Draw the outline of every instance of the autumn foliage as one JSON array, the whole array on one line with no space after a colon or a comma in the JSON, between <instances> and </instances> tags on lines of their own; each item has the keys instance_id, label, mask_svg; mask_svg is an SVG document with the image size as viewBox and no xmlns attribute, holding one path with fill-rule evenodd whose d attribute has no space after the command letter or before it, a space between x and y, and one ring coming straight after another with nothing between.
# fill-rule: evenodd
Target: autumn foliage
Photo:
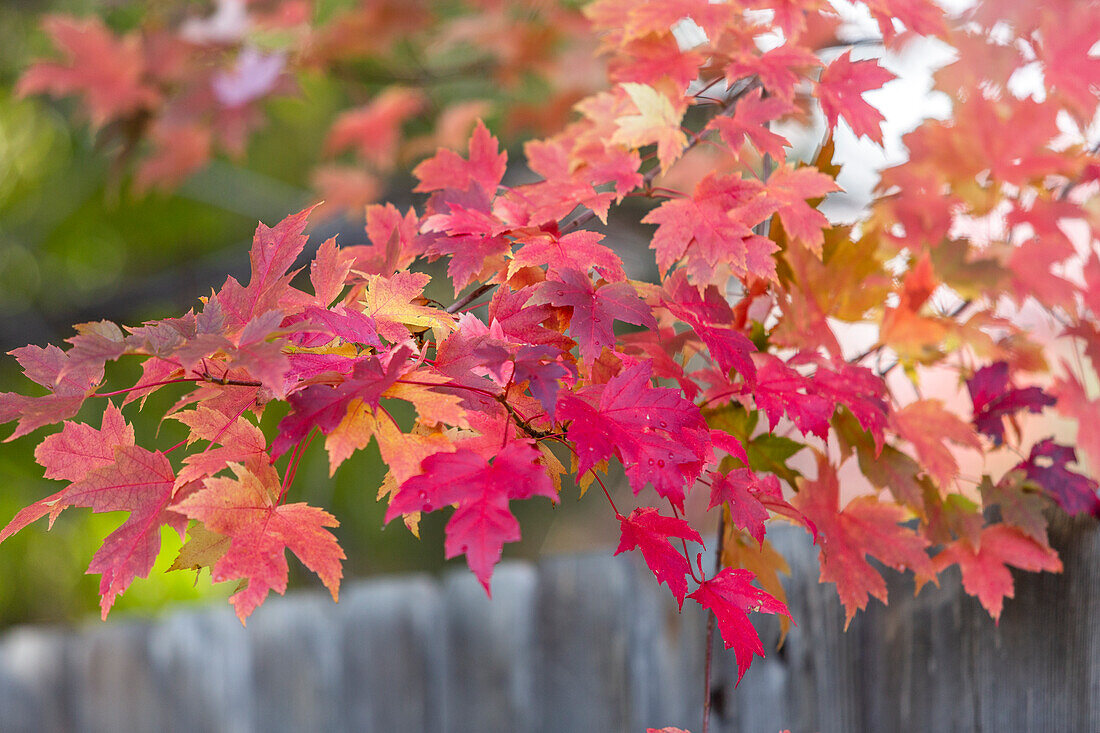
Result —
<instances>
[{"instance_id":1,"label":"autumn foliage","mask_svg":"<svg viewBox=\"0 0 1100 733\"><path fill-rule=\"evenodd\" d=\"M820 547L821 581L835 583L849 620L873 598L888 601L882 567L913 571L921 584L957 564L965 587L996 619L1013 591L1010 569L1061 571L1046 532L1051 508L1100 516L1097 482L1080 464L1100 469L1096 364L1100 364L1100 166L1090 125L1098 106L1100 9L1094 2L982 3L953 18L929 0L867 0L879 38L853 47L835 10L824 1L597 0L582 9L537 2L538 12L518 13L515 3L478 2L444 19L418 3L367 2L314 24L306 2L253 3L244 31L218 36L211 18L117 36L96 19L51 18L45 24L60 53L25 72L21 92L77 96L92 126L116 126L134 160L136 186L170 185L205 163L214 150L241 151L269 95L293 94L295 73L347 73L353 62L402 43L427 49L468 41L486 50L479 63L509 91L526 69L553 82L594 47L606 76L602 88L555 87L544 114L505 99L508 134L530 127L530 114L556 124L523 147L531 182L508 184L509 157L470 104L445 105L414 78L392 81L335 121L325 151L355 159L318 168L318 189L355 206L375 195L379 178L412 159L421 204L405 213L386 203L366 207L367 246L323 242L303 268L309 209L256 231L247 284L231 277L186 314L124 328L106 321L79 324L67 347L27 346L11 352L39 391L0 393L0 422L15 422L14 438L60 423L34 453L60 490L19 512L0 537L71 507L130 512L92 560L105 618L117 596L154 566L163 525L190 536L174 568L208 568L214 580L239 583L231 601L243 623L272 590L286 590L288 549L337 596L342 573L333 515L295 500L294 473L305 451L322 444L332 470L374 441L390 470L377 495L412 532L425 512L447 513L445 555L464 558L487 592L504 546L521 537L513 502L585 501L616 516L621 532L616 553L635 551L681 605L689 600L712 612L742 675L763 649L748 614L789 615L778 576L786 564L766 539L772 517L802 525ZM838 130L882 144L881 115L867 95L893 80L888 55L919 36L936 37L956 51L934 80L952 102L948 119L928 119L904 137L908 161L883 171L874 200L855 223L831 222L818 206L839 190L832 138ZM633 278L614 235L593 231L629 196L642 202L658 279ZM185 444L156 449L156 435L136 436L122 411L163 389L178 397L167 416L191 430ZM428 300L418 263L444 260L456 297L450 304ZM1056 414L1081 426L1077 447L1035 431L1031 413ZM638 505L616 506L603 478L619 462ZM123 357L140 359L144 373L135 385L112 382L107 366ZM273 434L263 434L256 418L275 401L288 405ZM817 151L795 154L787 135L820 133ZM1025 68L1041 72L1042 84L1027 90L1016 81ZM412 424L393 416L395 401L412 405ZM463 149L429 149L463 131ZM701 545L717 551L719 567L703 567ZM853 347L851 333L873 334Z\"/></svg>"}]
</instances>

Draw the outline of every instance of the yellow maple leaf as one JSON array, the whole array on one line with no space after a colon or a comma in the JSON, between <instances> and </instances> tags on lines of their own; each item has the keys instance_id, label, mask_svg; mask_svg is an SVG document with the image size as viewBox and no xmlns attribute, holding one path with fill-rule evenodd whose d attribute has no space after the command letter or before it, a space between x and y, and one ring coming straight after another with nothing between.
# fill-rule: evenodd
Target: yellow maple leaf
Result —
<instances>
[{"instance_id":1,"label":"yellow maple leaf","mask_svg":"<svg viewBox=\"0 0 1100 733\"><path fill-rule=\"evenodd\" d=\"M431 328L437 343L456 328L454 316L440 309L423 304L423 290L431 278L425 273L399 272L388 278L378 275L367 275L366 287L362 300L363 312L375 320L379 334L392 343L397 343L407 339L410 332L418 333Z\"/></svg>"},{"instance_id":2,"label":"yellow maple leaf","mask_svg":"<svg viewBox=\"0 0 1100 733\"><path fill-rule=\"evenodd\" d=\"M681 127L684 110L675 107L669 97L647 84L628 82L620 84L634 104L638 113L620 116L615 119L617 127L611 142L635 148L655 143L663 175L680 156L689 142Z\"/></svg>"}]
</instances>

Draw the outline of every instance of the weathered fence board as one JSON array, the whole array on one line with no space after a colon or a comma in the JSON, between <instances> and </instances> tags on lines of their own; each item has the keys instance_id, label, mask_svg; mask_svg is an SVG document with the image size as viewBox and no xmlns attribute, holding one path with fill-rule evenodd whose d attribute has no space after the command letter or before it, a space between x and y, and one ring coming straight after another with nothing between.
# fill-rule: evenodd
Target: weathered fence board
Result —
<instances>
[{"instance_id":1,"label":"weathered fence board","mask_svg":"<svg viewBox=\"0 0 1100 733\"><path fill-rule=\"evenodd\" d=\"M492 602L469 572L452 573L441 581L419 577L348 583L338 605L317 593L270 599L243 630L227 607L180 610L153 624L122 620L69 631L17 628L0 637L0 731L219 731L441 731L447 733L643 732L647 726L677 725L700 731L705 618L690 602L680 614L666 590L630 558L603 555L548 558L536 566L504 563L494 575ZM961 589L957 573L914 596L912 580L889 572L890 607L875 603L843 632L844 615L832 586L819 586L816 551L802 532L778 528L771 534L793 569L786 585L796 622L782 650L774 651L780 625L768 616L758 626L770 656L756 662L737 689L734 656L723 651L715 656L712 731L797 731L1100 731L1100 528L1086 521L1059 527L1054 536L1066 567L1065 576L1016 573L1017 598L1007 604L999 627Z\"/></svg>"}]
</instances>

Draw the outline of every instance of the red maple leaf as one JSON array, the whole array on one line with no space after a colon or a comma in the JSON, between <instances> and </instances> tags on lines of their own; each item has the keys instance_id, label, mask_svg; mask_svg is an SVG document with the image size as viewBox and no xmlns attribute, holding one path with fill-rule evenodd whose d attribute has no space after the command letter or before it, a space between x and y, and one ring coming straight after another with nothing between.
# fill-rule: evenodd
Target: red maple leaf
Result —
<instances>
[{"instance_id":1,"label":"red maple leaf","mask_svg":"<svg viewBox=\"0 0 1100 733\"><path fill-rule=\"evenodd\" d=\"M822 171L806 166L795 169L784 165L777 168L765 183L767 195L779 203L776 211L787 234L793 239L801 242L816 254L820 255L824 240L823 229L829 227L829 222L822 213L808 203L807 199L817 199L830 192L841 190L832 177Z\"/></svg>"},{"instance_id":2,"label":"red maple leaf","mask_svg":"<svg viewBox=\"0 0 1100 733\"><path fill-rule=\"evenodd\" d=\"M966 382L973 404L973 423L977 431L987 435L993 439L994 445L1000 445L1004 440L1004 417L1010 417L1020 410L1025 409L1033 413L1040 413L1044 406L1055 405L1056 398L1047 394L1039 387L1035 386L1022 389L1010 387L1008 363L1002 361L982 367Z\"/></svg>"},{"instance_id":3,"label":"red maple leaf","mask_svg":"<svg viewBox=\"0 0 1100 733\"><path fill-rule=\"evenodd\" d=\"M731 85L741 79L756 75L770 95L788 102L793 101L795 89L801 77L810 70L821 65L821 61L808 49L795 45L792 40L758 56L755 52L742 53L732 60L725 68L726 81Z\"/></svg>"},{"instance_id":4,"label":"red maple leaf","mask_svg":"<svg viewBox=\"0 0 1100 733\"><path fill-rule=\"evenodd\" d=\"M866 0L866 5L877 22L885 40L890 43L898 34L893 22L899 21L910 31L923 35L938 35L944 33L944 9L932 0Z\"/></svg>"},{"instance_id":5,"label":"red maple leaf","mask_svg":"<svg viewBox=\"0 0 1100 733\"><path fill-rule=\"evenodd\" d=\"M313 286L317 304L322 308L326 308L336 300L343 291L347 278L356 259L353 253L337 246L335 237L331 237L320 245L310 265L310 279Z\"/></svg>"},{"instance_id":6,"label":"red maple leaf","mask_svg":"<svg viewBox=\"0 0 1100 733\"><path fill-rule=\"evenodd\" d=\"M762 546L766 530L764 522L770 517L769 511L787 516L809 528L816 535L816 528L797 510L784 500L778 478L772 473L761 478L749 468L738 468L724 475L713 471L709 475L711 486L711 496L708 510L725 503L729 506L731 518L736 526L750 533Z\"/></svg>"},{"instance_id":7,"label":"red maple leaf","mask_svg":"<svg viewBox=\"0 0 1100 733\"><path fill-rule=\"evenodd\" d=\"M168 508L173 496L175 475L165 455L159 451L151 452L137 446L125 445L115 447L115 459L112 464L94 470L62 492L59 503L89 507L94 512L129 511L130 515L117 529L107 536L89 565L88 572L102 574L100 587L102 618L106 618L117 596L126 590L135 577L147 577L160 551L162 526L167 524L183 536L187 519Z\"/></svg>"},{"instance_id":8,"label":"red maple leaf","mask_svg":"<svg viewBox=\"0 0 1100 733\"><path fill-rule=\"evenodd\" d=\"M760 183L735 176L716 176L709 174L699 182L690 198L671 199L647 214L641 221L659 226L650 245L656 252L657 262L663 276L680 258L700 259L712 268L720 264L739 277L753 276L768 279L775 278L775 265L772 254L779 249L774 243L753 233L752 228L775 212L775 202L765 197Z\"/></svg>"},{"instance_id":9,"label":"red maple leaf","mask_svg":"<svg viewBox=\"0 0 1100 733\"><path fill-rule=\"evenodd\" d=\"M419 90L396 86L391 86L380 93L364 106L342 112L333 123L325 143L326 153L333 154L354 147L362 158L385 170L393 166L397 158L402 124L422 109L427 101Z\"/></svg>"},{"instance_id":10,"label":"red maple leaf","mask_svg":"<svg viewBox=\"0 0 1100 733\"><path fill-rule=\"evenodd\" d=\"M822 73L817 88L818 97L829 125L835 128L838 117L843 117L851 127L856 136L866 135L876 143L883 144L880 123L885 119L879 111L864 100L863 94L880 88L896 77L893 73L883 68L873 59L851 62L851 50L836 58Z\"/></svg>"},{"instance_id":11,"label":"red maple leaf","mask_svg":"<svg viewBox=\"0 0 1100 733\"><path fill-rule=\"evenodd\" d=\"M510 442L491 462L465 447L453 453L436 453L423 460L421 475L405 480L391 500L385 519L386 523L403 514L434 511L452 504L458 505L446 526L445 554L448 559L464 553L470 568L489 594L493 567L500 560L503 544L520 540L520 525L509 509L509 500L544 496L556 503L557 495L543 465L538 462L542 454L524 441Z\"/></svg>"},{"instance_id":12,"label":"red maple leaf","mask_svg":"<svg viewBox=\"0 0 1100 733\"><path fill-rule=\"evenodd\" d=\"M36 458L45 466L48 477L72 481L66 488L23 509L0 533L0 542L40 517L50 514L50 526L61 511L70 506L89 507L94 512L129 511L130 515L121 526L107 536L91 562L88 572L102 574L100 589L102 614L105 619L116 598L138 577L147 577L160 550L160 527L167 523L182 534L186 520L167 508L172 497L175 475L165 455L160 452L150 452L133 444L133 429L126 424L117 408L109 405L99 430L86 425L66 422L61 433L48 437L36 451Z\"/></svg>"},{"instance_id":13,"label":"red maple leaf","mask_svg":"<svg viewBox=\"0 0 1100 733\"><path fill-rule=\"evenodd\" d=\"M621 259L608 247L599 243L605 235L586 229L559 236L549 232L542 232L517 238L523 246L514 254L509 267L509 278L522 266L547 266L547 273L550 278L560 277L563 270L570 269L587 273L589 268L594 268L604 277L611 281L620 281L626 279Z\"/></svg>"},{"instance_id":14,"label":"red maple leaf","mask_svg":"<svg viewBox=\"0 0 1100 733\"><path fill-rule=\"evenodd\" d=\"M0 393L0 424L17 420L16 430L4 440L11 441L40 427L64 420L75 415L103 377L103 362L87 362L74 369L69 368L68 353L53 345L45 347L29 346L21 347L10 352L22 367L26 376L33 381L48 389L51 393L40 397L32 397L16 393Z\"/></svg>"},{"instance_id":15,"label":"red maple leaf","mask_svg":"<svg viewBox=\"0 0 1100 733\"><path fill-rule=\"evenodd\" d=\"M823 439L827 437L830 419L835 409L835 403L817 394L812 381L771 354L758 353L756 357L757 365L757 379L750 391L757 405L768 417L770 429L774 430L780 418L786 413L803 434L812 433Z\"/></svg>"},{"instance_id":16,"label":"red maple leaf","mask_svg":"<svg viewBox=\"0 0 1100 733\"><path fill-rule=\"evenodd\" d=\"M709 350L710 354L725 372L735 369L750 387L756 383L756 367L750 355L757 348L744 334L732 328L733 314L728 304L715 287L707 287L701 296L698 288L688 284L685 277L678 271L665 281L665 290L669 297L663 302L672 314L692 327Z\"/></svg>"},{"instance_id":17,"label":"red maple leaf","mask_svg":"<svg viewBox=\"0 0 1100 733\"><path fill-rule=\"evenodd\" d=\"M248 459L266 455L266 440L261 429L235 411L227 415L202 403L195 410L179 411L169 417L189 426L188 445L202 439L210 442L205 451L185 456L183 466L176 479L177 488L215 474L224 469L231 463L245 463Z\"/></svg>"},{"instance_id":18,"label":"red maple leaf","mask_svg":"<svg viewBox=\"0 0 1100 733\"><path fill-rule=\"evenodd\" d=\"M963 586L967 593L977 597L995 621L999 621L1004 598L1014 598L1014 583L1007 564L1029 571L1062 572L1062 564L1054 550L1039 543L1019 528L1006 525L996 525L983 528L977 548L968 539L959 539L948 544L931 562L936 573L957 562L962 573Z\"/></svg>"},{"instance_id":19,"label":"red maple leaf","mask_svg":"<svg viewBox=\"0 0 1100 733\"><path fill-rule=\"evenodd\" d=\"M92 126L99 127L110 121L156 105L161 100L158 90L144 81L145 63L141 41L136 35L118 39L96 18L78 19L61 16L52 16L43 21L43 27L66 57L66 63L38 62L25 72L18 84L17 93L21 95L45 92L58 96L76 93L84 96Z\"/></svg>"},{"instance_id":20,"label":"red maple leaf","mask_svg":"<svg viewBox=\"0 0 1100 733\"><path fill-rule=\"evenodd\" d=\"M784 137L768 129L768 123L794 111L791 103L778 97L763 98L762 89L754 89L739 101L732 116L716 116L708 124L708 129L716 129L734 154L738 155L747 137L762 155L770 155L777 161L781 163L785 161L785 147L790 146L790 142Z\"/></svg>"},{"instance_id":21,"label":"red maple leaf","mask_svg":"<svg viewBox=\"0 0 1100 733\"><path fill-rule=\"evenodd\" d=\"M427 214L421 228L425 234L427 253L432 257L449 255L448 272L454 283L456 293L490 269L502 270L503 256L510 251L511 243L505 234L511 227L501 221L492 210L489 197L479 189L464 191L449 189L435 193L427 204Z\"/></svg>"},{"instance_id":22,"label":"red maple leaf","mask_svg":"<svg viewBox=\"0 0 1100 733\"><path fill-rule=\"evenodd\" d=\"M578 457L578 475L582 475L596 464L615 455L621 459L635 495L651 482L658 493L682 506L685 487L699 475L702 464L711 453L709 432L698 408L683 398L676 389L651 387L651 367L648 360L626 370L598 388L590 388L580 394L562 392L559 397L555 416L559 422L569 422L568 437L575 444Z\"/></svg>"},{"instance_id":23,"label":"red maple leaf","mask_svg":"<svg viewBox=\"0 0 1100 733\"><path fill-rule=\"evenodd\" d=\"M340 248L339 252L354 258L354 269L370 274L377 274L387 277L408 267L416 257L423 254L426 242L419 234L420 220L411 206L404 216L392 203L383 205L373 204L366 208L366 232L372 244Z\"/></svg>"},{"instance_id":24,"label":"red maple leaf","mask_svg":"<svg viewBox=\"0 0 1100 733\"><path fill-rule=\"evenodd\" d=\"M688 559L670 543L674 537L702 544L702 537L683 519L660 515L657 509L650 507L638 507L627 517L619 516L621 535L620 542L615 554L636 549L640 550L649 568L660 583L665 583L676 598L681 607L687 591L686 575L691 572Z\"/></svg>"},{"instance_id":25,"label":"red maple leaf","mask_svg":"<svg viewBox=\"0 0 1100 733\"><path fill-rule=\"evenodd\" d=\"M925 550L929 544L928 540L900 524L906 517L906 512L899 506L882 502L871 496L857 497L841 510L839 506L839 484L835 470L824 456L818 455L818 479L801 484L792 502L816 527L822 540L820 581L835 583L846 612L846 626L858 611L866 607L869 595L887 602L887 585L878 571L867 562L866 556L870 555L884 564L899 570L906 568L914 570L918 576L931 577L934 571Z\"/></svg>"},{"instance_id":26,"label":"red maple leaf","mask_svg":"<svg viewBox=\"0 0 1100 733\"><path fill-rule=\"evenodd\" d=\"M870 433L875 442L876 454L881 453L884 443L884 431L888 424L887 388L884 380L870 369L846 362L827 359L815 354L810 360L819 364L813 376L813 392L831 403L847 406L862 428ZM800 354L799 362L803 360Z\"/></svg>"},{"instance_id":27,"label":"red maple leaf","mask_svg":"<svg viewBox=\"0 0 1100 733\"><path fill-rule=\"evenodd\" d=\"M1055 380L1052 391L1058 398L1057 409L1060 413L1077 419L1079 426L1075 445L1088 460L1090 466L1095 472L1100 472L1100 430L1089 429L1087 426L1100 424L1100 399L1090 399L1083 385L1073 376ZM1071 369L1065 368L1067 375L1074 375ZM1095 289L1100 296L1100 285ZM1100 307L1096 310L1100 314Z\"/></svg>"},{"instance_id":28,"label":"red maple leaf","mask_svg":"<svg viewBox=\"0 0 1100 733\"><path fill-rule=\"evenodd\" d=\"M201 521L209 531L230 537L229 550L211 567L211 577L216 582L239 579L247 580L247 585L230 598L242 623L263 601L271 589L281 594L286 590L288 570L285 553L288 548L311 570L317 574L336 600L342 575L341 561L346 558L334 536L324 528L338 526L338 522L327 512L304 503L278 504L281 489L279 477L268 457L250 458L246 465L230 464L236 477L205 478L204 488L186 497L172 508L191 518Z\"/></svg>"},{"instance_id":29,"label":"red maple leaf","mask_svg":"<svg viewBox=\"0 0 1100 733\"><path fill-rule=\"evenodd\" d=\"M594 286L588 275L581 271L565 267L559 274L560 280L549 280L538 286L528 303L534 305L548 302L557 307L573 307L568 332L577 341L582 359L590 362L597 358L605 347L613 347L615 343L613 321L617 320L653 328L656 323L648 306L638 296L634 287L626 282L606 284L598 288Z\"/></svg>"},{"instance_id":30,"label":"red maple leaf","mask_svg":"<svg viewBox=\"0 0 1100 733\"><path fill-rule=\"evenodd\" d=\"M499 151L499 142L490 133L483 122L479 121L470 138L468 160L449 150L440 147L435 156L419 164L412 173L421 181L414 190L418 192L427 192L445 189L467 190L471 184L477 184L486 195L493 197L505 172L507 161L507 151Z\"/></svg>"},{"instance_id":31,"label":"red maple leaf","mask_svg":"<svg viewBox=\"0 0 1100 733\"><path fill-rule=\"evenodd\" d=\"M938 400L925 399L914 402L891 414L892 425L900 437L911 442L925 471L940 484L945 484L958 474L958 464L951 451L945 444L945 439L976 450L981 450L981 445L973 429L952 413L946 410Z\"/></svg>"},{"instance_id":32,"label":"red maple leaf","mask_svg":"<svg viewBox=\"0 0 1100 733\"><path fill-rule=\"evenodd\" d=\"M293 275L287 273L302 251L308 239L303 233L309 214L316 207L310 207L294 215L286 217L273 228L260 223L255 233L253 246L250 252L251 274L248 286L242 286L234 277L229 277L215 298L220 305L225 319L224 326L228 332L242 328L254 318L269 311L282 309L283 300L291 295L290 281Z\"/></svg>"},{"instance_id":33,"label":"red maple leaf","mask_svg":"<svg viewBox=\"0 0 1100 733\"><path fill-rule=\"evenodd\" d=\"M714 577L706 580L689 597L695 600L704 608L714 613L725 647L734 649L738 667L738 684L752 663L754 656L765 657L762 643L748 616L749 611L791 616L787 606L766 592L750 584L756 578L753 572L744 569L726 568Z\"/></svg>"},{"instance_id":34,"label":"red maple leaf","mask_svg":"<svg viewBox=\"0 0 1100 733\"><path fill-rule=\"evenodd\" d=\"M1028 478L1040 486L1070 515L1085 511L1100 518L1100 498L1097 481L1085 475L1069 470L1068 464L1076 461L1076 452L1072 447L1055 444L1051 437L1034 444L1027 460L1018 464L1015 468L1026 472Z\"/></svg>"},{"instance_id":35,"label":"red maple leaf","mask_svg":"<svg viewBox=\"0 0 1100 733\"><path fill-rule=\"evenodd\" d=\"M134 445L134 429L126 423L120 411L109 403L103 415L101 428L97 429L85 424L65 421L61 432L47 437L35 450L35 458L45 469L45 477L73 482L81 480L91 470L108 466L115 461L115 447L120 446ZM71 504L62 500L65 489L23 508L0 532L0 542L45 515L50 514L49 524L51 528L57 516Z\"/></svg>"}]
</instances>

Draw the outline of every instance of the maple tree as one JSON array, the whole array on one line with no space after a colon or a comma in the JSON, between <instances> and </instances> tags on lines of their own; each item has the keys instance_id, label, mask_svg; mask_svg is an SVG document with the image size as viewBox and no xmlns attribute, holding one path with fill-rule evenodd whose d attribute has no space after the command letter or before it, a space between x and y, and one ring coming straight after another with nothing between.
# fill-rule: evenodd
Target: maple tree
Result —
<instances>
[{"instance_id":1,"label":"maple tree","mask_svg":"<svg viewBox=\"0 0 1100 733\"><path fill-rule=\"evenodd\" d=\"M688 598L710 612L742 675L764 650L747 614L790 616L777 575L787 567L766 536L776 515L805 528L820 548L821 581L835 584L849 620L873 598L889 600L880 565L913 572L921 584L958 564L965 588L997 619L1014 590L1009 567L1058 572L1062 566L1047 537L1049 509L1100 516L1097 470L1100 444L1086 427L1100 415L1100 398L1090 398L1100 360L1100 175L1094 135L1100 8L1066 0L1034 6L989 0L953 17L928 0L876 0L865 4L880 36L855 50L834 7L819 1L598 0L584 7L588 36L571 6L547 6L535 22L546 33L596 44L608 85L570 99L556 131L523 145L532 183L505 184L509 156L490 129L470 114L465 154L442 146L414 168L420 210L373 203L365 209L369 245L320 244L307 272L301 267L310 208L256 231L247 285L232 277L185 315L123 328L106 321L79 324L68 348L27 346L11 352L40 393L0 393L0 422L16 422L11 439L62 422L35 450L47 477L70 483L16 515L0 538L72 506L130 513L93 559L105 618L118 594L151 571L164 525L188 537L174 568L209 568L214 580L239 582L231 601L243 623L273 589L287 588L287 548L337 596L343 556L326 510L291 501L300 459L319 436L333 471L373 440L389 469L378 495L413 533L423 513L447 511L445 554L464 559L488 593L504 545L520 538L513 500L570 501L569 475L585 494L597 484L621 530L616 553L635 551L681 606ZM23 93L78 94L94 126L140 117L154 151L137 167L138 183L174 181L206 160L214 137L231 151L257 120L259 100L289 79L291 64L332 70L365 50L360 29L378 19L378 44L436 27L419 5L371 3L313 27L305 2L259 3L249 22L290 33L293 49L270 54L216 35L214 20L185 22L176 35L114 36L97 21L54 18L46 26L66 58L32 65L20 83ZM950 117L926 120L903 138L909 159L882 172L874 199L854 224L831 221L819 207L840 189L832 136L851 134L881 145L883 115L866 96L894 79L889 55L922 35L955 48L956 59L935 73L936 86L952 100ZM333 124L326 152L356 150L372 175L398 165L407 122L430 104L427 91L392 85ZM630 277L614 238L585 227L622 207L628 196L641 204L658 279ZM492 45L493 72L506 78L525 46L510 35L508 4L484 2L449 33ZM191 431L186 442L164 449L141 447L121 408L170 389L178 398L167 415ZM1027 415L1054 410L1083 427L1076 447L1027 429ZM446 305L423 296L430 277L412 266L445 259L456 300ZM604 481L613 460L621 464L637 506L619 507ZM143 374L133 385L108 382L107 366L124 356L141 359ZM225 60L227 43L237 51L232 72L182 53L196 45ZM787 134L822 133L814 155L796 155ZM288 407L271 435L262 432L256 419L275 401ZM1020 87L1025 68L1042 72L1041 89ZM856 325L875 334L855 348L847 335ZM717 568L703 569L703 545L715 550ZM411 423L393 415L401 401L416 414ZM99 429L72 418L100 411ZM863 478L841 487L840 471ZM341 173L334 188L355 188Z\"/></svg>"}]
</instances>

